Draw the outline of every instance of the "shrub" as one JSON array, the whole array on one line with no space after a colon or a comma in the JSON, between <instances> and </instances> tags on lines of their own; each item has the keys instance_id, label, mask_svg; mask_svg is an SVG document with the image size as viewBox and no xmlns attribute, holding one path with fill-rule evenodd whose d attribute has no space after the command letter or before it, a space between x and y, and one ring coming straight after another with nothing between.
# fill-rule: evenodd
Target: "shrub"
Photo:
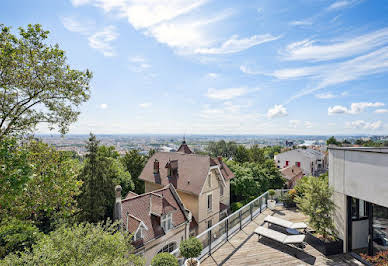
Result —
<instances>
[{"instance_id":1,"label":"shrub","mask_svg":"<svg viewBox=\"0 0 388 266\"><path fill-rule=\"evenodd\" d=\"M158 253L152 260L151 265L154 266L178 266L178 261L176 257L169 253Z\"/></svg>"},{"instance_id":2,"label":"shrub","mask_svg":"<svg viewBox=\"0 0 388 266\"><path fill-rule=\"evenodd\" d=\"M269 191L268 189L268 193L271 199L273 199L273 197L275 194L276 193L274 189L270 189Z\"/></svg>"},{"instance_id":3,"label":"shrub","mask_svg":"<svg viewBox=\"0 0 388 266\"><path fill-rule=\"evenodd\" d=\"M234 212L244 206L243 202L235 202L231 204L231 211Z\"/></svg>"},{"instance_id":4,"label":"shrub","mask_svg":"<svg viewBox=\"0 0 388 266\"><path fill-rule=\"evenodd\" d=\"M21 221L16 219L9 220L3 220L0 224L0 258L2 258L9 254L14 252L28 250L41 238L43 234L38 230L38 228L29 222L25 221Z\"/></svg>"},{"instance_id":5,"label":"shrub","mask_svg":"<svg viewBox=\"0 0 388 266\"><path fill-rule=\"evenodd\" d=\"M309 216L309 225L319 234L325 239L327 239L335 237L335 228L333 222L332 215L335 209L335 205L333 201L332 202L333 189L329 187L328 180L327 178L319 178L311 177L307 179L303 182L304 190L304 194L298 195L295 199L298 207L304 214Z\"/></svg>"},{"instance_id":6,"label":"shrub","mask_svg":"<svg viewBox=\"0 0 388 266\"><path fill-rule=\"evenodd\" d=\"M191 238L181 242L180 247L180 252L183 257L188 258L195 258L199 256L200 255L203 248L202 243L196 238L195 237L191 237ZM193 264L193 261L191 261L191 264Z\"/></svg>"},{"instance_id":7,"label":"shrub","mask_svg":"<svg viewBox=\"0 0 388 266\"><path fill-rule=\"evenodd\" d=\"M12 254L6 257L1 263L4 265L129 265L144 265L143 259L130 253L134 250L130 243L130 238L128 234L117 231L117 226L108 222L106 225L98 224L97 225L86 223L70 226L63 225L48 235L43 236L33 247L31 251L22 252L16 255Z\"/></svg>"},{"instance_id":8,"label":"shrub","mask_svg":"<svg viewBox=\"0 0 388 266\"><path fill-rule=\"evenodd\" d=\"M369 256L365 254L361 254L361 257L368 262L374 265L379 266L384 266L388 265L388 250L384 250L386 251L382 251L378 252L375 256Z\"/></svg>"}]
</instances>

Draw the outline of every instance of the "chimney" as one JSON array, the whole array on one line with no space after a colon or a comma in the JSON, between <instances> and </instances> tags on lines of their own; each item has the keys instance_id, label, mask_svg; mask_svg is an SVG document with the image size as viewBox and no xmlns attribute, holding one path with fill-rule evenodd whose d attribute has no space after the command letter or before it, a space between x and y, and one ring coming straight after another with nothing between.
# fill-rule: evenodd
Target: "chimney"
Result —
<instances>
[{"instance_id":1,"label":"chimney","mask_svg":"<svg viewBox=\"0 0 388 266\"><path fill-rule=\"evenodd\" d=\"M156 159L155 158L154 165L154 174L159 174L159 161Z\"/></svg>"},{"instance_id":2,"label":"chimney","mask_svg":"<svg viewBox=\"0 0 388 266\"><path fill-rule=\"evenodd\" d=\"M220 165L220 169L224 168L223 167L222 160L222 156L217 156L217 160L219 161Z\"/></svg>"},{"instance_id":3,"label":"chimney","mask_svg":"<svg viewBox=\"0 0 388 266\"><path fill-rule=\"evenodd\" d=\"M117 185L115 188L115 203L114 207L113 220L115 221L119 220L120 221L122 217L122 210L121 197L121 193L122 189L120 185Z\"/></svg>"}]
</instances>

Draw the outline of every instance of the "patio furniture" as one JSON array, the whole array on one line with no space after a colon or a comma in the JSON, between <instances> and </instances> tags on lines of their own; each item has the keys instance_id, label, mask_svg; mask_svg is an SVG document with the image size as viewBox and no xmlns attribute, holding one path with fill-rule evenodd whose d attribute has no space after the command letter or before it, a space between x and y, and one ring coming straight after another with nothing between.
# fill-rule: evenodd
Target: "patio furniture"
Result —
<instances>
[{"instance_id":1,"label":"patio furniture","mask_svg":"<svg viewBox=\"0 0 388 266\"><path fill-rule=\"evenodd\" d=\"M304 243L305 235L301 234L297 235L287 235L282 233L262 226L258 226L255 230L254 233L256 233L259 237L265 237L285 245L292 246L297 248L297 250L301 250L305 247ZM295 253L294 256L297 257L297 253Z\"/></svg>"},{"instance_id":2,"label":"patio furniture","mask_svg":"<svg viewBox=\"0 0 388 266\"><path fill-rule=\"evenodd\" d=\"M269 215L265 217L264 222L266 222L270 224L274 224L285 228L296 229L306 229L307 227L307 225L306 224L302 222L296 223L291 222L287 220L276 217Z\"/></svg>"}]
</instances>

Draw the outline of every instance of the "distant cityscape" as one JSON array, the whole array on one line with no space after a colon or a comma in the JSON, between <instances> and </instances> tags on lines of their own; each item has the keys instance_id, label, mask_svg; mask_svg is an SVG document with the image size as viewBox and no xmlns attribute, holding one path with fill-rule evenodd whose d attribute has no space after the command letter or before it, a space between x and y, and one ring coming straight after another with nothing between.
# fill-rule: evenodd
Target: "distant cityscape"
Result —
<instances>
[{"instance_id":1,"label":"distant cityscape","mask_svg":"<svg viewBox=\"0 0 388 266\"><path fill-rule=\"evenodd\" d=\"M206 147L209 143L222 140L235 142L249 147L258 144L260 147L277 145L282 146L312 146L310 145L322 146L326 146L326 140L331 136L305 135L192 135L188 136L178 135L113 135L107 135L96 135L102 145L114 146L121 155L128 151L134 149L138 150L143 154L147 154L152 149L165 152L176 151L184 138L193 150L197 152L205 151ZM89 136L85 134L81 135L70 134L63 136L57 134L53 135L41 134L36 137L60 150L74 151L81 155L86 153L85 144ZM359 139L365 140L382 141L388 140L388 136L345 135L335 136L340 141L346 140L352 143Z\"/></svg>"}]
</instances>

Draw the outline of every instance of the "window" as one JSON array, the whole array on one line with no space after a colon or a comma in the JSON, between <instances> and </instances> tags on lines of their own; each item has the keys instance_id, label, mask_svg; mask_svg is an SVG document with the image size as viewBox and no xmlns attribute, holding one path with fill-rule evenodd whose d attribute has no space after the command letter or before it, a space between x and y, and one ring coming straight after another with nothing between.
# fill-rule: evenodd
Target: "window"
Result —
<instances>
[{"instance_id":1,"label":"window","mask_svg":"<svg viewBox=\"0 0 388 266\"><path fill-rule=\"evenodd\" d=\"M212 194L208 194L208 211L211 211L212 209Z\"/></svg>"},{"instance_id":2,"label":"window","mask_svg":"<svg viewBox=\"0 0 388 266\"><path fill-rule=\"evenodd\" d=\"M351 206L352 220L359 220L366 219L368 216L367 205L365 201L360 199L352 198Z\"/></svg>"},{"instance_id":3,"label":"window","mask_svg":"<svg viewBox=\"0 0 388 266\"><path fill-rule=\"evenodd\" d=\"M140 226L136 232L135 235L134 239L135 241L143 238L143 231L144 229L142 225L140 225Z\"/></svg>"},{"instance_id":4,"label":"window","mask_svg":"<svg viewBox=\"0 0 388 266\"><path fill-rule=\"evenodd\" d=\"M176 248L177 250L177 246L176 242L171 242L173 243L170 243L164 246L158 253L158 254L163 252L170 253L174 251Z\"/></svg>"},{"instance_id":5,"label":"window","mask_svg":"<svg viewBox=\"0 0 388 266\"><path fill-rule=\"evenodd\" d=\"M220 184L220 196L222 197L224 194L224 189L222 184Z\"/></svg>"},{"instance_id":6,"label":"window","mask_svg":"<svg viewBox=\"0 0 388 266\"><path fill-rule=\"evenodd\" d=\"M286 166L290 165L289 164L289 161L286 161Z\"/></svg>"},{"instance_id":7,"label":"window","mask_svg":"<svg viewBox=\"0 0 388 266\"><path fill-rule=\"evenodd\" d=\"M208 186L211 187L212 185L212 179L210 174L208 177Z\"/></svg>"},{"instance_id":8,"label":"window","mask_svg":"<svg viewBox=\"0 0 388 266\"><path fill-rule=\"evenodd\" d=\"M300 168L301 164L300 162L296 162L295 164L298 168L299 166Z\"/></svg>"},{"instance_id":9,"label":"window","mask_svg":"<svg viewBox=\"0 0 388 266\"><path fill-rule=\"evenodd\" d=\"M165 232L166 232L172 229L173 228L172 219L172 213L168 213L168 214L162 216L161 221L161 225Z\"/></svg>"}]
</instances>

